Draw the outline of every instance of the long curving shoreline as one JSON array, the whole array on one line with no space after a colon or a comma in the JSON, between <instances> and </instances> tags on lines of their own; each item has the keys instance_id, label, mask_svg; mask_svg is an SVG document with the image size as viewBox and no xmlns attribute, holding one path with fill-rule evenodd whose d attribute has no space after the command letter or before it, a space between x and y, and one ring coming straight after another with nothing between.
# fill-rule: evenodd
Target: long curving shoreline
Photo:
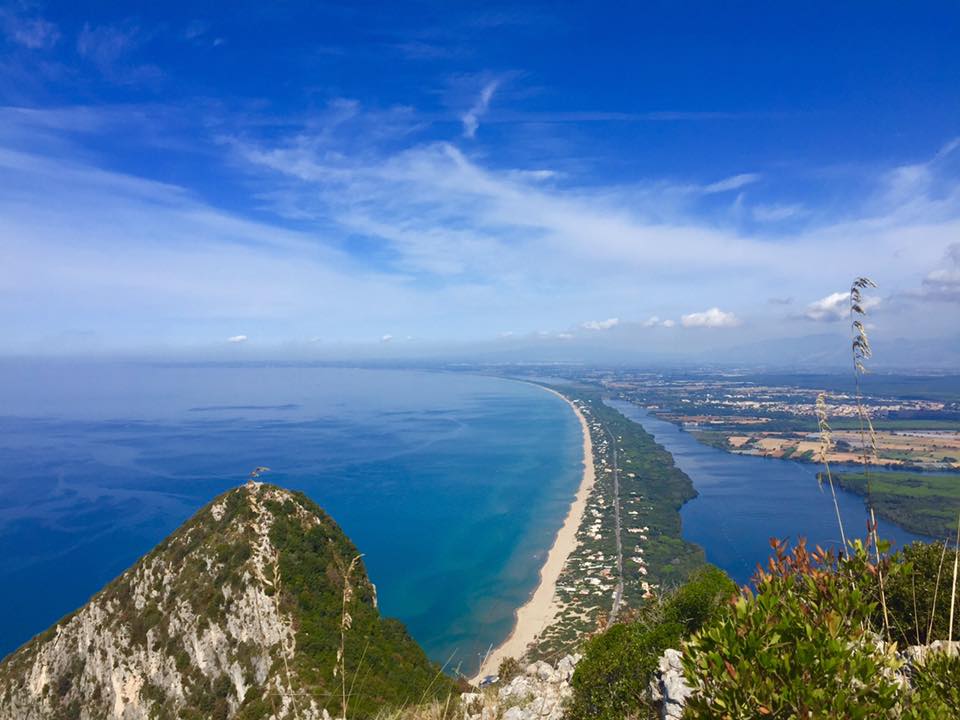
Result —
<instances>
[{"instance_id":1,"label":"long curving shoreline","mask_svg":"<svg viewBox=\"0 0 960 720\"><path fill-rule=\"evenodd\" d=\"M539 584L527 602L516 611L514 627L507 639L491 652L486 658L472 681L477 682L485 676L495 674L501 661L507 657L520 657L543 630L553 622L560 607L555 601L556 585L566 560L577 546L577 533L584 515L588 498L595 482L595 475L591 437L586 420L577 406L560 393L540 385L536 386L561 398L573 409L581 425L583 441L583 473L579 487L562 526L558 532L541 569Z\"/></svg>"}]
</instances>

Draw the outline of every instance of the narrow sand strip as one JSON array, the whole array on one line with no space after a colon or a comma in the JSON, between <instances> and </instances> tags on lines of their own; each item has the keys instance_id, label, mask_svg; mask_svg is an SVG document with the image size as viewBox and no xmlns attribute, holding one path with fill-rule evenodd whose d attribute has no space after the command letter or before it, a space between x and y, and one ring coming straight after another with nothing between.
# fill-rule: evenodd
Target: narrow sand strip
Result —
<instances>
[{"instance_id":1,"label":"narrow sand strip","mask_svg":"<svg viewBox=\"0 0 960 720\"><path fill-rule=\"evenodd\" d=\"M540 572L540 582L530 599L516 611L514 628L509 637L486 658L478 673L473 679L475 683L485 676L495 674L503 658L510 657L519 658L542 631L552 624L560 607L554 600L556 585L566 560L577 546L576 536L585 512L587 501L594 484L595 476L590 432L583 414L572 402L556 391L536 385L566 401L574 411L581 425L583 440L583 473L580 485L562 526L557 535Z\"/></svg>"}]
</instances>

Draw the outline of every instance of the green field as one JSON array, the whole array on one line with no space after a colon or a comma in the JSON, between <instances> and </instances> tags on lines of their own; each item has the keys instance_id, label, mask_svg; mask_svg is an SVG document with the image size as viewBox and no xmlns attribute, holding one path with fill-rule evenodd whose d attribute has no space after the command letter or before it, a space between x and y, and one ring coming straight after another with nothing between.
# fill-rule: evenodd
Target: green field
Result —
<instances>
[{"instance_id":1,"label":"green field","mask_svg":"<svg viewBox=\"0 0 960 720\"><path fill-rule=\"evenodd\" d=\"M940 474L909 472L875 472L869 474L870 486L870 498L877 513L916 533L941 538L955 533L960 512L960 473ZM838 473L833 476L842 487L862 495L867 496L867 479L864 473Z\"/></svg>"}]
</instances>

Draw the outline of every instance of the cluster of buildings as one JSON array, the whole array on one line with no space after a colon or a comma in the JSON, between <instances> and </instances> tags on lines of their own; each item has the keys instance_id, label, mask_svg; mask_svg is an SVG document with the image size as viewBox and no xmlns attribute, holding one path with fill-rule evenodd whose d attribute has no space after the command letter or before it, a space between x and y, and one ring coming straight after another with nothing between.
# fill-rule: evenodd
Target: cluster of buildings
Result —
<instances>
[{"instance_id":1,"label":"cluster of buildings","mask_svg":"<svg viewBox=\"0 0 960 720\"><path fill-rule=\"evenodd\" d=\"M648 507L639 491L628 491L617 499L614 488L614 470L610 435L591 410L589 403L574 399L575 404L584 416L591 434L596 481L588 500L583 520L577 534L578 546L567 560L557 585L555 599L558 606L557 620L538 639L538 654L544 657L563 650L565 641L579 637L604 625L613 605L619 580L615 512L615 506L619 502L621 513L621 547L625 556L622 560L625 581L636 584L636 596L651 598L657 585L646 578L650 570L644 555L644 544L648 539L649 527L642 523L644 510ZM637 472L621 472L621 480L637 480ZM628 604L627 599L621 598L621 608Z\"/></svg>"}]
</instances>

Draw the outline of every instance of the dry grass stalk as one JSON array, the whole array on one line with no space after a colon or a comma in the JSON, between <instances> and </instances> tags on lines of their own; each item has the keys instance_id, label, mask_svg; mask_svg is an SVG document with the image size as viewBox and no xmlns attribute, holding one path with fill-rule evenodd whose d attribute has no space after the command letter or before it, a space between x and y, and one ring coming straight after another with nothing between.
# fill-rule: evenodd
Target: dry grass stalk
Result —
<instances>
[{"instance_id":1,"label":"dry grass stalk","mask_svg":"<svg viewBox=\"0 0 960 720\"><path fill-rule=\"evenodd\" d=\"M886 601L883 571L880 554L880 546L875 515L872 500L869 470L871 455L875 462L878 454L876 434L864 403L861 383L863 375L867 372L866 361L872 357L872 350L863 320L866 315L863 292L869 288L876 288L877 284L868 277L858 277L852 283L849 294L852 341L851 345L856 391L855 395L859 424L860 441L867 496L870 513L870 530L875 550L885 635L890 639L889 616ZM868 436L870 452L868 453Z\"/></svg>"},{"instance_id":2,"label":"dry grass stalk","mask_svg":"<svg viewBox=\"0 0 960 720\"><path fill-rule=\"evenodd\" d=\"M341 719L346 720L348 707L349 697L347 689L347 684L345 662L345 644L346 636L352 625L352 617L349 612L348 608L353 596L354 590L350 580L357 564L364 555L360 554L353 558L348 567L344 569L341 563L341 571L343 575L342 610L340 626L340 642L337 653L336 661L333 672L334 678L339 676L341 680Z\"/></svg>"},{"instance_id":3,"label":"dry grass stalk","mask_svg":"<svg viewBox=\"0 0 960 720\"><path fill-rule=\"evenodd\" d=\"M926 637L928 644L931 638L936 611L938 593L945 557L949 542L949 537L943 541L943 548L937 574L932 602L932 606L930 614Z\"/></svg>"},{"instance_id":4,"label":"dry grass stalk","mask_svg":"<svg viewBox=\"0 0 960 720\"><path fill-rule=\"evenodd\" d=\"M842 542L843 552L847 551L847 543L834 485L828 459L829 453L833 446L832 432L828 422L826 399L825 393L819 392L816 401L816 412L820 442L819 453L819 459L823 463L831 492ZM822 476L817 476L821 483L822 489Z\"/></svg>"},{"instance_id":5,"label":"dry grass stalk","mask_svg":"<svg viewBox=\"0 0 960 720\"><path fill-rule=\"evenodd\" d=\"M960 517L958 517L958 525L955 552L955 559L953 571L951 594L951 601L949 619L948 642L953 642L953 633L954 615L957 587L958 564L960 566Z\"/></svg>"}]
</instances>

